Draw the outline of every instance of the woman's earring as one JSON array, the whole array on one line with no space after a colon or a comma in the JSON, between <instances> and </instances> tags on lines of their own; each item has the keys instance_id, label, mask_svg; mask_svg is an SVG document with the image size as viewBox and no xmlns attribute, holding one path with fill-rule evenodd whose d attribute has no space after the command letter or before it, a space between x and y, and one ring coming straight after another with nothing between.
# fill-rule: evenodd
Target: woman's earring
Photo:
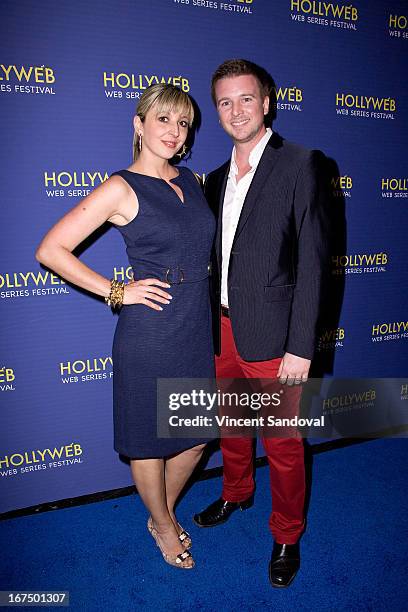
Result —
<instances>
[{"instance_id":1,"label":"woman's earring","mask_svg":"<svg viewBox=\"0 0 408 612\"><path fill-rule=\"evenodd\" d=\"M142 135L140 132L138 135L138 141L137 143L139 154L142 150Z\"/></svg>"},{"instance_id":2,"label":"woman's earring","mask_svg":"<svg viewBox=\"0 0 408 612\"><path fill-rule=\"evenodd\" d=\"M181 152L177 153L175 156L175 157L179 157L180 159L187 153L188 149L184 143Z\"/></svg>"}]
</instances>

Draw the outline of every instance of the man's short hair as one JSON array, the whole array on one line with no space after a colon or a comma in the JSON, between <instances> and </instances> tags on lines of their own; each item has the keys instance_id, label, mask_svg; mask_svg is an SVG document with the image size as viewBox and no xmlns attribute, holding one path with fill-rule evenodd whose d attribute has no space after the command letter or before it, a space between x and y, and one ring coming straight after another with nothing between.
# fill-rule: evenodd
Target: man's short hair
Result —
<instances>
[{"instance_id":1,"label":"man's short hair","mask_svg":"<svg viewBox=\"0 0 408 612\"><path fill-rule=\"evenodd\" d=\"M273 89L274 89L274 82L272 77L265 69L254 63L248 60L242 59L232 59L224 62L217 68L212 77L211 84L211 94L213 102L216 106L215 86L218 81L224 78L246 75L253 75L258 81L262 97L270 97Z\"/></svg>"}]
</instances>

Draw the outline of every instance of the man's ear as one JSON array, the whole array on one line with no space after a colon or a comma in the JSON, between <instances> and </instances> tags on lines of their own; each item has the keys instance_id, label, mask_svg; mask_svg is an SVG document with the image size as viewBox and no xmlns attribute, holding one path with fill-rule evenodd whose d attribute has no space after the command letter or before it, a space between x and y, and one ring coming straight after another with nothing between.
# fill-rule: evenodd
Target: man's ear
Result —
<instances>
[{"instance_id":1,"label":"man's ear","mask_svg":"<svg viewBox=\"0 0 408 612\"><path fill-rule=\"evenodd\" d=\"M270 100L269 96L265 96L263 103L264 115L267 115L269 111Z\"/></svg>"}]
</instances>

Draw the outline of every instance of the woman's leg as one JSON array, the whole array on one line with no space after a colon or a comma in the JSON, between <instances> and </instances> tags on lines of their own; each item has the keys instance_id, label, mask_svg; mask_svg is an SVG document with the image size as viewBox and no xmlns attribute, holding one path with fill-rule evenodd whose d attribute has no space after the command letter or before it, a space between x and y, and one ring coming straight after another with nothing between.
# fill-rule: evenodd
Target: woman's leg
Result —
<instances>
[{"instance_id":1,"label":"woman's leg","mask_svg":"<svg viewBox=\"0 0 408 612\"><path fill-rule=\"evenodd\" d=\"M166 496L164 459L155 458L153 459L139 459L131 460L131 472L138 492L151 515L154 527L157 531L157 535L159 543L163 551L169 556L174 557L181 553L185 550L178 537L178 533L175 528L172 517L169 513ZM187 558L182 565L187 566L193 565L193 559Z\"/></svg>"},{"instance_id":2,"label":"woman's leg","mask_svg":"<svg viewBox=\"0 0 408 612\"><path fill-rule=\"evenodd\" d=\"M165 486L168 511L179 534L181 530L175 516L174 506L181 492L197 464L201 457L206 444L202 444L189 449L167 459L165 463Z\"/></svg>"}]
</instances>

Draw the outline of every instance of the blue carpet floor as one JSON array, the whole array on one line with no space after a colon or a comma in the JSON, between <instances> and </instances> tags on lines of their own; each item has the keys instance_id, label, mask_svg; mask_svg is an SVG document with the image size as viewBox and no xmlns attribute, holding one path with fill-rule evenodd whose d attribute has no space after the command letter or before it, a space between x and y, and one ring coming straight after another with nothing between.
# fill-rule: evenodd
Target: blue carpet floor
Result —
<instances>
[{"instance_id":1,"label":"blue carpet floor","mask_svg":"<svg viewBox=\"0 0 408 612\"><path fill-rule=\"evenodd\" d=\"M294 611L394 611L406 609L408 598L407 571L408 482L406 465L407 439L389 439L372 441L315 455L313 467L313 484L306 532L302 539L302 567L290 589L272 589L268 583L267 572L272 540L267 527L270 504L268 467L258 468L256 502L254 507L242 513L235 513L226 525L200 531L191 521L192 513L202 509L220 493L220 477L196 483L181 503L178 512L180 522L192 535L196 567L189 572L166 565L145 526L146 514L139 498L134 495L118 499L9 520L1 523L1 590L69 590L71 610L102 611L245 611L253 610Z\"/></svg>"}]
</instances>

